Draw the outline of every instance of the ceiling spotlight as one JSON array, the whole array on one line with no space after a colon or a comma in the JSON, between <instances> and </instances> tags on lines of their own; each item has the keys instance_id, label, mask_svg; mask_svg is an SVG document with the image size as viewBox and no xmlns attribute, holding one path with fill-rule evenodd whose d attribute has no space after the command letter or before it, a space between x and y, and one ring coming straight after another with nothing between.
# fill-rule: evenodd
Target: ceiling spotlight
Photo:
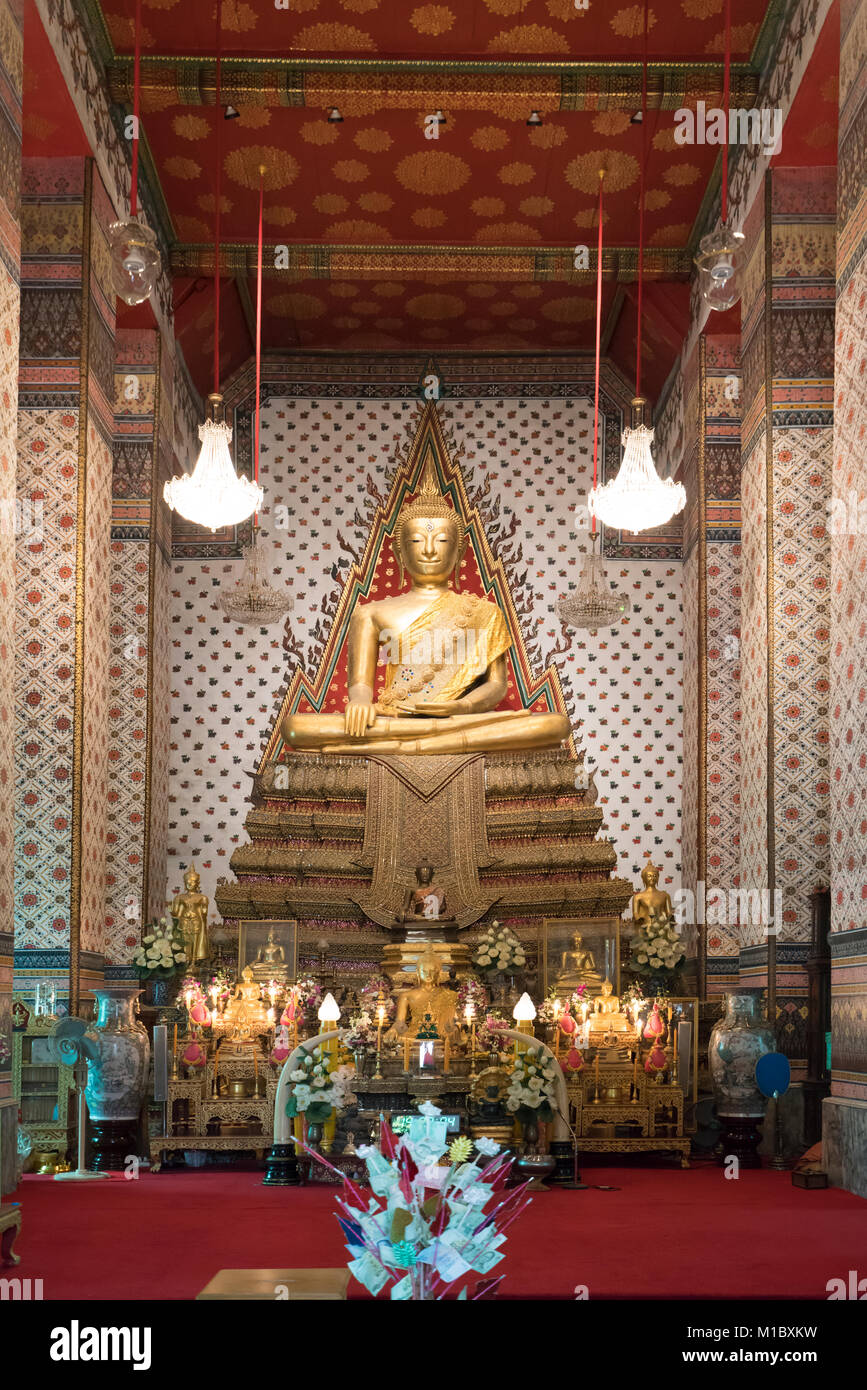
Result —
<instances>
[{"instance_id":1,"label":"ceiling spotlight","mask_svg":"<svg viewBox=\"0 0 867 1390\"><path fill-rule=\"evenodd\" d=\"M533 110L526 122L527 126L532 127L538 127L543 125L543 120L540 114L537 110Z\"/></svg>"},{"instance_id":2,"label":"ceiling spotlight","mask_svg":"<svg viewBox=\"0 0 867 1390\"><path fill-rule=\"evenodd\" d=\"M231 120L239 118L240 112L235 107L228 103L224 110L224 119Z\"/></svg>"},{"instance_id":3,"label":"ceiling spotlight","mask_svg":"<svg viewBox=\"0 0 867 1390\"><path fill-rule=\"evenodd\" d=\"M344 119L338 108L336 106L331 109L327 118L329 123L342 123Z\"/></svg>"}]
</instances>

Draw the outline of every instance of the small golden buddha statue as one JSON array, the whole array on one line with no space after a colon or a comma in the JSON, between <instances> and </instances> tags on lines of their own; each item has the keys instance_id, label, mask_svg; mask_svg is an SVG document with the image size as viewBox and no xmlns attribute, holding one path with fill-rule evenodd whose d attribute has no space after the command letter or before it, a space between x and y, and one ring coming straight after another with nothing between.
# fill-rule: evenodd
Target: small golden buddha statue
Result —
<instances>
[{"instance_id":1,"label":"small golden buddha statue","mask_svg":"<svg viewBox=\"0 0 867 1390\"><path fill-rule=\"evenodd\" d=\"M573 948L564 951L561 956L561 968L556 983L556 989L565 993L571 992L581 985L601 987L603 978L600 971L596 968L595 959L591 950L583 945L582 935L577 931L573 937Z\"/></svg>"},{"instance_id":2,"label":"small golden buddha statue","mask_svg":"<svg viewBox=\"0 0 867 1390\"><path fill-rule=\"evenodd\" d=\"M417 986L401 991L398 999L394 1025L386 1036L390 1040L409 1037L414 1039L425 1025L427 1016L435 1025L439 1038L456 1032L457 997L455 992L440 985L440 957L429 947L419 959L417 965Z\"/></svg>"},{"instance_id":3,"label":"small golden buddha statue","mask_svg":"<svg viewBox=\"0 0 867 1390\"><path fill-rule=\"evenodd\" d=\"M402 583L405 569L413 582L408 591L355 606L348 632L348 698L344 715L289 714L280 728L287 748L349 754L453 754L555 747L569 735L569 722L565 715L498 709L508 690L506 655L512 640L502 611L487 599L459 592L460 567L467 541L463 520L440 492L433 456L428 453L417 497L401 509L392 538ZM389 655L384 690L375 702L374 683L380 646L386 646Z\"/></svg>"},{"instance_id":4,"label":"small golden buddha statue","mask_svg":"<svg viewBox=\"0 0 867 1390\"><path fill-rule=\"evenodd\" d=\"M606 978L602 984L600 993L595 1000L594 1012L589 1015L588 1022L589 1028L588 1039L591 1045L611 1045L628 1036L634 1036L635 1031L632 1022L620 1009L620 1001L618 996L613 995L611 981Z\"/></svg>"},{"instance_id":5,"label":"small golden buddha statue","mask_svg":"<svg viewBox=\"0 0 867 1390\"><path fill-rule=\"evenodd\" d=\"M274 939L274 929L270 927L267 940L264 946L260 945L257 951L251 967L253 979L258 983L267 983L272 980L280 982L288 982L289 972L286 962L284 948Z\"/></svg>"},{"instance_id":6,"label":"small golden buddha statue","mask_svg":"<svg viewBox=\"0 0 867 1390\"><path fill-rule=\"evenodd\" d=\"M270 1027L267 1010L261 998L260 985L254 980L252 967L248 965L244 969L233 996L228 1002L221 1021L230 1038L235 1041L251 1042Z\"/></svg>"},{"instance_id":7,"label":"small golden buddha statue","mask_svg":"<svg viewBox=\"0 0 867 1390\"><path fill-rule=\"evenodd\" d=\"M671 927L675 925L674 911L669 893L657 888L660 869L649 860L640 873L645 888L634 894L631 901L631 906L633 921L637 926L652 927Z\"/></svg>"},{"instance_id":8,"label":"small golden buddha statue","mask_svg":"<svg viewBox=\"0 0 867 1390\"><path fill-rule=\"evenodd\" d=\"M209 901L208 897L200 891L200 875L191 865L184 874L185 891L175 896L170 906L171 915L177 920L183 934L188 963L193 966L208 959L210 954L207 925Z\"/></svg>"}]
</instances>

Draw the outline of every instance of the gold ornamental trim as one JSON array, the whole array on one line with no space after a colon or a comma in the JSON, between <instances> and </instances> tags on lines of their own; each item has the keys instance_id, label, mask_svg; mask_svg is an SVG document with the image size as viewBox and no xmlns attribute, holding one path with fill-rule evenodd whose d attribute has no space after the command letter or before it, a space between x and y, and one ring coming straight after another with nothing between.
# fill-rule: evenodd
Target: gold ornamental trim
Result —
<instances>
[{"instance_id":1,"label":"gold ornamental trim","mask_svg":"<svg viewBox=\"0 0 867 1390\"><path fill-rule=\"evenodd\" d=\"M642 68L640 61L493 61L480 59L286 58L244 56L221 59L221 95L226 102L243 106L320 108L336 104L352 113L352 97L363 98L364 111L395 109L417 111L427 97L436 107L523 115L533 107L543 114L559 111L635 110L641 96ZM216 90L216 65L211 56L152 55L141 59L141 91L146 111L148 95L171 96L178 105L214 105ZM674 110L688 103L718 104L722 97L722 66L720 62L664 61L648 63L647 108ZM130 105L133 99L133 58L125 55L107 63L109 96L114 103ZM759 74L751 62L731 65L731 96L736 105L751 104L758 91Z\"/></svg>"},{"instance_id":2,"label":"gold ornamental trim","mask_svg":"<svg viewBox=\"0 0 867 1390\"><path fill-rule=\"evenodd\" d=\"M82 795L84 764L84 679L86 652L85 614L86 604L86 512L88 469L88 418L91 287L91 257L93 176L94 160L89 158L84 161L84 178L82 218L81 290L77 462L78 466L76 508L74 650L73 730L70 852L69 945L69 1007L72 1014L78 1014L80 992L82 853Z\"/></svg>"},{"instance_id":3,"label":"gold ornamental trim","mask_svg":"<svg viewBox=\"0 0 867 1390\"><path fill-rule=\"evenodd\" d=\"M267 280L319 279L324 280L401 278L424 275L450 281L480 277L505 282L536 281L590 286L596 281L596 251L591 249L588 270L574 270L574 247L495 246L467 244L444 247L426 244L374 244L290 243L271 241L263 249L263 274ZM645 248L644 278L688 281L692 264L688 247ZM202 243L175 243L170 256L171 272L182 275L215 274L215 247ZM608 247L603 254L603 278L622 284L637 281L639 252L635 246ZM220 255L221 273L244 277L256 274L257 248L253 242L223 244Z\"/></svg>"}]
</instances>

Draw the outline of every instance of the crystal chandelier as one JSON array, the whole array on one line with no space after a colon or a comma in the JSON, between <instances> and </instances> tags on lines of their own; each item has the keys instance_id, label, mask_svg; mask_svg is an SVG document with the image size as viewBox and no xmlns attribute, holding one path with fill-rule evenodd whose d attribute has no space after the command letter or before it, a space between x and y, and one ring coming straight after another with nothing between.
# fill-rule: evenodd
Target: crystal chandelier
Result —
<instances>
[{"instance_id":1,"label":"crystal chandelier","mask_svg":"<svg viewBox=\"0 0 867 1390\"><path fill-rule=\"evenodd\" d=\"M275 589L263 574L263 555L255 531L252 544L243 548L244 567L240 580L234 588L220 595L219 602L222 609L234 623L246 626L267 626L277 621L293 607L293 598L286 592Z\"/></svg>"},{"instance_id":2,"label":"crystal chandelier","mask_svg":"<svg viewBox=\"0 0 867 1390\"><path fill-rule=\"evenodd\" d=\"M589 513L610 528L635 533L659 527L684 508L686 497L684 486L669 479L660 479L650 451L654 432L644 424L644 398L636 397L632 403L632 426L621 435L624 452L620 468L615 478L606 484L592 488L588 496Z\"/></svg>"},{"instance_id":3,"label":"crystal chandelier","mask_svg":"<svg viewBox=\"0 0 867 1390\"><path fill-rule=\"evenodd\" d=\"M576 592L569 594L558 602L558 613L567 626L594 631L614 624L630 612L631 604L624 596L613 591L607 578L602 555L597 552L598 535L594 533L591 538L592 548L585 556Z\"/></svg>"},{"instance_id":4,"label":"crystal chandelier","mask_svg":"<svg viewBox=\"0 0 867 1390\"><path fill-rule=\"evenodd\" d=\"M223 418L223 397L215 391L209 397L211 417L198 427L202 447L193 472L166 482L163 495L167 505L188 520L214 531L244 521L260 508L264 497L263 489L244 475L237 476L229 451L232 431Z\"/></svg>"}]
</instances>

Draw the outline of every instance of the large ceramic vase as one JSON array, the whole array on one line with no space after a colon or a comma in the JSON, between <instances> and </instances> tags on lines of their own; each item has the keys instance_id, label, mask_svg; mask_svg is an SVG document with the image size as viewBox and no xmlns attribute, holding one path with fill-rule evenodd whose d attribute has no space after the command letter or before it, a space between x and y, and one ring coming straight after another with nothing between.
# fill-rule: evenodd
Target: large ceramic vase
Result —
<instances>
[{"instance_id":1,"label":"large ceramic vase","mask_svg":"<svg viewBox=\"0 0 867 1390\"><path fill-rule=\"evenodd\" d=\"M715 1093L717 1113L723 1125L721 1162L734 1155L744 1167L761 1167L757 1150L761 1137L759 1126L765 1115L766 1101L756 1083L755 1068L760 1057L777 1050L774 1033L761 1011L761 991L735 990L726 994L726 1012L712 1029L708 1052L710 1074Z\"/></svg>"},{"instance_id":2,"label":"large ceramic vase","mask_svg":"<svg viewBox=\"0 0 867 1390\"><path fill-rule=\"evenodd\" d=\"M114 985L93 990L97 1003L97 1018L86 1033L98 1053L89 1063L86 1096L90 1125L90 1145L89 1166L95 1170L122 1169L128 1157L139 1152L139 1118L148 1076L150 1048L147 1032L135 1015L135 1002L141 992L139 985Z\"/></svg>"}]
</instances>

